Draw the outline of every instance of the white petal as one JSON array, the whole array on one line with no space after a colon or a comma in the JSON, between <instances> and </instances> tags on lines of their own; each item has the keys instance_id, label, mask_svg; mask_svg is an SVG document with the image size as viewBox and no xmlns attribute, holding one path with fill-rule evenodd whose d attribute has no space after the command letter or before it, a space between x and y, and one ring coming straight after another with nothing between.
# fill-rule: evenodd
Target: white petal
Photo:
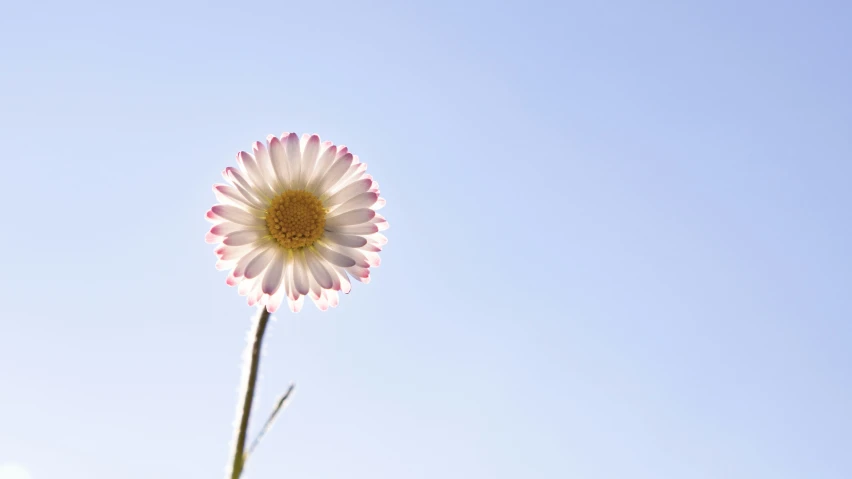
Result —
<instances>
[{"instance_id":1,"label":"white petal","mask_svg":"<svg viewBox=\"0 0 852 479\"><path fill-rule=\"evenodd\" d=\"M258 278L270 264L275 257L277 248L273 247L269 247L251 260L246 267L244 275L247 279Z\"/></svg>"},{"instance_id":2,"label":"white petal","mask_svg":"<svg viewBox=\"0 0 852 479\"><path fill-rule=\"evenodd\" d=\"M258 230L242 230L230 234L225 237L222 243L228 246L240 246L252 244L258 241L268 234L264 231Z\"/></svg>"},{"instance_id":3,"label":"white petal","mask_svg":"<svg viewBox=\"0 0 852 479\"><path fill-rule=\"evenodd\" d=\"M337 147L330 142L323 142L324 149L316 163L314 171L313 171L306 187L306 191L314 192L317 185L320 179L323 178L328 169L332 164L336 156L337 151Z\"/></svg>"},{"instance_id":4,"label":"white petal","mask_svg":"<svg viewBox=\"0 0 852 479\"><path fill-rule=\"evenodd\" d=\"M348 273L354 278L363 283L369 283L370 280L369 275L370 273L369 268L365 268L357 265L345 268Z\"/></svg>"},{"instance_id":5,"label":"white petal","mask_svg":"<svg viewBox=\"0 0 852 479\"><path fill-rule=\"evenodd\" d=\"M385 199L380 197L377 201L372 207L372 209L376 210L380 210L382 208L386 205L386 201Z\"/></svg>"},{"instance_id":6,"label":"white petal","mask_svg":"<svg viewBox=\"0 0 852 479\"><path fill-rule=\"evenodd\" d=\"M210 231L213 234L219 236L226 236L233 233L240 231L251 230L258 230L262 228L259 226L250 226L242 225L237 223L229 222L224 222L213 226Z\"/></svg>"},{"instance_id":7,"label":"white petal","mask_svg":"<svg viewBox=\"0 0 852 479\"><path fill-rule=\"evenodd\" d=\"M343 175L339 181L339 187L343 187L345 183L348 184L361 178L361 175L366 171L367 167L367 163L359 163L357 160L357 156L355 156L353 160L353 165L351 165L348 171Z\"/></svg>"},{"instance_id":8,"label":"white petal","mask_svg":"<svg viewBox=\"0 0 852 479\"><path fill-rule=\"evenodd\" d=\"M345 294L349 294L351 290L351 283L348 278L348 276L345 270L339 267L336 271L339 280L341 284L340 290Z\"/></svg>"},{"instance_id":9,"label":"white petal","mask_svg":"<svg viewBox=\"0 0 852 479\"><path fill-rule=\"evenodd\" d=\"M284 137L283 135L281 140L285 149L287 156L287 162L290 175L290 187L294 189L300 189L299 183L301 180L301 159L300 144L298 136L294 133L290 133Z\"/></svg>"},{"instance_id":10,"label":"white petal","mask_svg":"<svg viewBox=\"0 0 852 479\"><path fill-rule=\"evenodd\" d=\"M368 222L375 217L376 213L373 210L366 208L357 209L327 218L326 222L326 226L333 226L331 227L341 226L356 225Z\"/></svg>"},{"instance_id":11,"label":"white petal","mask_svg":"<svg viewBox=\"0 0 852 479\"><path fill-rule=\"evenodd\" d=\"M339 245L354 248L359 248L367 244L367 239L361 236L347 235L331 232L326 232L323 237L323 238Z\"/></svg>"},{"instance_id":12,"label":"white petal","mask_svg":"<svg viewBox=\"0 0 852 479\"><path fill-rule=\"evenodd\" d=\"M265 294L274 295L281 286L285 262L283 252L275 248L272 249L276 250L270 265L263 278L262 290Z\"/></svg>"},{"instance_id":13,"label":"white petal","mask_svg":"<svg viewBox=\"0 0 852 479\"><path fill-rule=\"evenodd\" d=\"M293 284L294 254L290 251L287 251L284 256L285 266L283 276L283 283L285 294L288 298L296 298L297 294L295 292Z\"/></svg>"},{"instance_id":14,"label":"white petal","mask_svg":"<svg viewBox=\"0 0 852 479\"><path fill-rule=\"evenodd\" d=\"M326 231L340 233L340 234L361 235L367 235L375 233L380 229L378 225L371 223L363 223L358 225L336 226L332 226L326 225Z\"/></svg>"},{"instance_id":15,"label":"white petal","mask_svg":"<svg viewBox=\"0 0 852 479\"><path fill-rule=\"evenodd\" d=\"M282 286L278 291L267 300L267 310L271 313L275 313L279 308L285 296L284 288Z\"/></svg>"},{"instance_id":16,"label":"white petal","mask_svg":"<svg viewBox=\"0 0 852 479\"><path fill-rule=\"evenodd\" d=\"M269 144L269 151L271 164L282 188L289 188L290 181L289 168L286 154L284 146L278 138L272 135L268 140Z\"/></svg>"},{"instance_id":17,"label":"white petal","mask_svg":"<svg viewBox=\"0 0 852 479\"><path fill-rule=\"evenodd\" d=\"M300 312L303 306L304 302L304 296L300 296L297 300L292 300L288 299L288 304L292 312L296 313Z\"/></svg>"},{"instance_id":18,"label":"white petal","mask_svg":"<svg viewBox=\"0 0 852 479\"><path fill-rule=\"evenodd\" d=\"M357 266L365 268L369 268L369 262L365 254L357 249L343 246L336 244L325 244L326 247L333 251L355 260Z\"/></svg>"},{"instance_id":19,"label":"white petal","mask_svg":"<svg viewBox=\"0 0 852 479\"><path fill-rule=\"evenodd\" d=\"M263 207L262 207L260 202L252 197L246 198L236 187L225 185L218 185L218 184L213 187L214 194L219 202L225 204L231 204L250 211L257 212L261 211Z\"/></svg>"},{"instance_id":20,"label":"white petal","mask_svg":"<svg viewBox=\"0 0 852 479\"><path fill-rule=\"evenodd\" d=\"M316 166L320 145L319 137L315 134L308 137L304 144L301 161L302 171L300 183L304 187L308 182Z\"/></svg>"},{"instance_id":21,"label":"white petal","mask_svg":"<svg viewBox=\"0 0 852 479\"><path fill-rule=\"evenodd\" d=\"M269 186L260 167L253 156L247 152L242 151L237 154L237 162L241 169L245 174L250 183L258 190L265 194L269 194L273 191Z\"/></svg>"},{"instance_id":22,"label":"white petal","mask_svg":"<svg viewBox=\"0 0 852 479\"><path fill-rule=\"evenodd\" d=\"M325 293L325 294L328 298L330 307L337 307L339 304L339 296L336 290L327 290L323 292Z\"/></svg>"},{"instance_id":23,"label":"white petal","mask_svg":"<svg viewBox=\"0 0 852 479\"><path fill-rule=\"evenodd\" d=\"M337 266L344 267L354 266L356 262L353 259L331 250L317 242L314 246L318 253L326 260L332 264Z\"/></svg>"},{"instance_id":24,"label":"white petal","mask_svg":"<svg viewBox=\"0 0 852 479\"><path fill-rule=\"evenodd\" d=\"M233 275L238 278L244 276L245 270L249 263L259 255L265 251L270 247L267 243L256 248L240 257L233 271Z\"/></svg>"},{"instance_id":25,"label":"white petal","mask_svg":"<svg viewBox=\"0 0 852 479\"><path fill-rule=\"evenodd\" d=\"M261 219L255 216L243 209L233 205L216 205L211 208L211 212L222 219L249 226L258 226L263 224Z\"/></svg>"},{"instance_id":26,"label":"white petal","mask_svg":"<svg viewBox=\"0 0 852 479\"><path fill-rule=\"evenodd\" d=\"M389 225L385 218L381 215L380 214L376 214L376 215L370 222L376 225L377 225L379 231L383 231L388 229Z\"/></svg>"},{"instance_id":27,"label":"white petal","mask_svg":"<svg viewBox=\"0 0 852 479\"><path fill-rule=\"evenodd\" d=\"M250 184L237 168L228 167L222 172L225 179L232 183L237 190L247 199L250 199L254 203L261 205L266 205L268 200L265 194Z\"/></svg>"},{"instance_id":28,"label":"white petal","mask_svg":"<svg viewBox=\"0 0 852 479\"><path fill-rule=\"evenodd\" d=\"M356 181L348 185L324 201L324 207L329 208L341 204L345 202L359 194L368 192L372 183L372 180L366 179Z\"/></svg>"},{"instance_id":29,"label":"white petal","mask_svg":"<svg viewBox=\"0 0 852 479\"><path fill-rule=\"evenodd\" d=\"M323 264L324 260L316 253L310 250L306 251L306 259L308 267L312 275L320 286L327 289L333 287L333 283L331 275Z\"/></svg>"},{"instance_id":30,"label":"white petal","mask_svg":"<svg viewBox=\"0 0 852 479\"><path fill-rule=\"evenodd\" d=\"M238 260L251 251L252 251L258 247L255 245L246 245L234 247L225 245L221 245L215 249L215 253L222 261L229 261Z\"/></svg>"},{"instance_id":31,"label":"white petal","mask_svg":"<svg viewBox=\"0 0 852 479\"><path fill-rule=\"evenodd\" d=\"M267 183L271 188L270 192L272 194L281 189L280 183L272 163L266 144L263 142L256 141L253 145L253 154L258 165Z\"/></svg>"},{"instance_id":32,"label":"white petal","mask_svg":"<svg viewBox=\"0 0 852 479\"><path fill-rule=\"evenodd\" d=\"M302 295L307 295L310 289L310 286L308 278L308 268L305 261L304 253L300 251L301 252L294 253L295 258L294 269L294 285L297 292Z\"/></svg>"},{"instance_id":33,"label":"white petal","mask_svg":"<svg viewBox=\"0 0 852 479\"><path fill-rule=\"evenodd\" d=\"M312 300L320 311L327 311L329 307L329 303L328 300L324 294Z\"/></svg>"},{"instance_id":34,"label":"white petal","mask_svg":"<svg viewBox=\"0 0 852 479\"><path fill-rule=\"evenodd\" d=\"M352 154L346 154L336 160L321 179L320 179L315 191L321 196L331 196L327 195L329 188L335 184L346 172L352 163Z\"/></svg>"},{"instance_id":35,"label":"white petal","mask_svg":"<svg viewBox=\"0 0 852 479\"><path fill-rule=\"evenodd\" d=\"M378 199L378 194L369 192L366 192L358 195L347 201L334 210L334 215L336 216L348 211L364 208L370 208Z\"/></svg>"}]
</instances>

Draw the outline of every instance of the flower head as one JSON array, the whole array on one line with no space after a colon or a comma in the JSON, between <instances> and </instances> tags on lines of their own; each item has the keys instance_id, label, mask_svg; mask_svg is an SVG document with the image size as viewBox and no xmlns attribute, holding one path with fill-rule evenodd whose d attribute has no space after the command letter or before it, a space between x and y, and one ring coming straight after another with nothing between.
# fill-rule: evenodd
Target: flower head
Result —
<instances>
[{"instance_id":1,"label":"flower head","mask_svg":"<svg viewBox=\"0 0 852 479\"><path fill-rule=\"evenodd\" d=\"M317 135L303 135L300 139L295 133L284 133L280 138L270 134L266 143L254 142L253 153L239 152L236 159L239 168L227 167L222 174L228 184L215 184L213 190L219 202L205 214L214 225L206 236L207 243L216 243L217 269L230 271L226 282L248 298L249 305L263 304L269 312L275 312L286 297L291 310L298 313L308 295L322 311L339 304L338 290L348 294L351 288L350 276L364 283L369 282L370 268L380 265L379 252L388 239L379 232L388 228L388 222L376 212L386 203L379 193L378 185L366 172L366 166L344 146L321 141Z\"/></svg>"}]
</instances>

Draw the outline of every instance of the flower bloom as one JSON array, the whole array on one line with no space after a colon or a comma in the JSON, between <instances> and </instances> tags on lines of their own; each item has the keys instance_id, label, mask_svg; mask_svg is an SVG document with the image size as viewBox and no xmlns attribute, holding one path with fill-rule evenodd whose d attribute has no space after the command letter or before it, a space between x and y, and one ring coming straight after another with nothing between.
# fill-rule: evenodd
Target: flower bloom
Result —
<instances>
[{"instance_id":1,"label":"flower bloom","mask_svg":"<svg viewBox=\"0 0 852 479\"><path fill-rule=\"evenodd\" d=\"M300 139L295 133L284 133L280 138L270 134L266 143L255 141L252 153L240 152L236 158L239 168L227 167L222 174L228 184L215 184L213 190L219 202L207 212L206 218L214 224L206 236L206 242L216 244L217 270L231 270L225 283L238 287L239 294L246 296L250 306L257 304L265 306L269 312L275 312L286 297L291 311L299 312L306 296L310 296L319 309L324 311L339 304L338 290L348 294L351 288L349 276L365 283L369 282L371 268L380 265L379 252L388 239L379 232L388 228L388 222L376 212L385 204L376 182L366 172L366 166L344 146L321 141L317 135L303 135Z\"/></svg>"}]
</instances>

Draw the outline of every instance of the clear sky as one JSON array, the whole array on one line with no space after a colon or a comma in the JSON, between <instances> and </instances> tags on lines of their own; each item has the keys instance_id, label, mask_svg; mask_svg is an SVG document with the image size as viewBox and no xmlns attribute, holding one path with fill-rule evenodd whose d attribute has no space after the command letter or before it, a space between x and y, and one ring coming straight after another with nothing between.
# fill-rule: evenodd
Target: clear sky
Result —
<instances>
[{"instance_id":1,"label":"clear sky","mask_svg":"<svg viewBox=\"0 0 852 479\"><path fill-rule=\"evenodd\" d=\"M275 132L308 132L347 146L367 163L388 201L389 243L370 285L356 284L337 309L323 314L309 303L301 314L278 313L267 338L255 427L291 380L298 384L291 404L250 463L248 478L673 478L852 478L852 134L852 3L840 1L588 2L299 2L5 2L0 9L0 143L3 159L0 301L0 463L6 472L25 468L33 479L221 478L228 458L242 350L252 311L216 270L203 213L215 202L210 188L237 152Z\"/></svg>"}]
</instances>

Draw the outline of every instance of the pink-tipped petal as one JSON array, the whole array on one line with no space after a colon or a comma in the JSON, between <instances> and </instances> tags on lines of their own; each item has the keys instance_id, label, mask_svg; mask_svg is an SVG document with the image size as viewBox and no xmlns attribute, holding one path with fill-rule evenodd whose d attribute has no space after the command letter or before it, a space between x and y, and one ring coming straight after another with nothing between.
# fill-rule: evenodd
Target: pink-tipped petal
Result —
<instances>
[{"instance_id":1,"label":"pink-tipped petal","mask_svg":"<svg viewBox=\"0 0 852 479\"><path fill-rule=\"evenodd\" d=\"M324 206L330 208L344 203L357 195L368 192L372 182L371 180L358 180L341 189L324 201Z\"/></svg>"},{"instance_id":2,"label":"pink-tipped petal","mask_svg":"<svg viewBox=\"0 0 852 479\"><path fill-rule=\"evenodd\" d=\"M225 220L249 226L257 226L262 225L262 221L245 210L232 205L216 205L211 208L212 213L218 217Z\"/></svg>"},{"instance_id":3,"label":"pink-tipped petal","mask_svg":"<svg viewBox=\"0 0 852 479\"><path fill-rule=\"evenodd\" d=\"M378 225L371 223L364 223L358 225L336 226L332 226L326 225L326 230L332 232L341 234L358 235L367 235L375 233L380 230Z\"/></svg>"},{"instance_id":4,"label":"pink-tipped petal","mask_svg":"<svg viewBox=\"0 0 852 479\"><path fill-rule=\"evenodd\" d=\"M330 307L337 307L339 304L339 296L336 290L327 290L325 292L328 297Z\"/></svg>"},{"instance_id":5,"label":"pink-tipped petal","mask_svg":"<svg viewBox=\"0 0 852 479\"><path fill-rule=\"evenodd\" d=\"M334 210L334 215L340 215L347 212L359 209L369 208L376 203L379 197L377 193L368 192L357 195L344 203Z\"/></svg>"},{"instance_id":6,"label":"pink-tipped petal","mask_svg":"<svg viewBox=\"0 0 852 479\"><path fill-rule=\"evenodd\" d=\"M252 244L258 241L266 235L265 232L258 230L241 230L227 235L222 242L224 245L231 246L240 246Z\"/></svg>"},{"instance_id":7,"label":"pink-tipped petal","mask_svg":"<svg viewBox=\"0 0 852 479\"><path fill-rule=\"evenodd\" d=\"M300 312L304 303L304 296L301 296L294 300L288 298L288 304L290 308L293 313L297 313Z\"/></svg>"},{"instance_id":8,"label":"pink-tipped petal","mask_svg":"<svg viewBox=\"0 0 852 479\"><path fill-rule=\"evenodd\" d=\"M325 262L317 254L310 250L305 253L308 268L316 282L324 289L332 288L334 284L331 275L323 264Z\"/></svg>"},{"instance_id":9,"label":"pink-tipped petal","mask_svg":"<svg viewBox=\"0 0 852 479\"><path fill-rule=\"evenodd\" d=\"M308 278L308 268L305 262L304 253L300 252L295 254L294 273L294 283L296 291L301 295L307 295L310 290L310 286Z\"/></svg>"},{"instance_id":10,"label":"pink-tipped petal","mask_svg":"<svg viewBox=\"0 0 852 479\"><path fill-rule=\"evenodd\" d=\"M325 260L334 265L339 266L344 268L355 265L355 260L351 258L330 249L318 243L314 245L316 250Z\"/></svg>"},{"instance_id":11,"label":"pink-tipped petal","mask_svg":"<svg viewBox=\"0 0 852 479\"><path fill-rule=\"evenodd\" d=\"M325 142L323 151L319 156L314 170L311 174L311 176L305 189L314 193L317 185L333 162L337 153L337 147L329 142Z\"/></svg>"},{"instance_id":12,"label":"pink-tipped petal","mask_svg":"<svg viewBox=\"0 0 852 479\"><path fill-rule=\"evenodd\" d=\"M259 277L267 268L275 257L277 247L276 249L273 245L262 252L250 261L245 270L244 275L247 279L253 279Z\"/></svg>"},{"instance_id":13,"label":"pink-tipped petal","mask_svg":"<svg viewBox=\"0 0 852 479\"><path fill-rule=\"evenodd\" d=\"M276 251L269 267L264 275L262 285L262 290L265 294L274 295L281 286L285 264L282 252Z\"/></svg>"},{"instance_id":14,"label":"pink-tipped petal","mask_svg":"<svg viewBox=\"0 0 852 479\"><path fill-rule=\"evenodd\" d=\"M278 138L273 136L269 141L269 153L272 167L280 184L288 187L290 182L289 173L289 167L284 146Z\"/></svg>"},{"instance_id":15,"label":"pink-tipped petal","mask_svg":"<svg viewBox=\"0 0 852 479\"><path fill-rule=\"evenodd\" d=\"M300 183L302 174L300 144L299 137L295 133L291 133L284 137L282 135L282 142L286 152L288 168L290 173L291 187L299 189L303 187Z\"/></svg>"},{"instance_id":16,"label":"pink-tipped petal","mask_svg":"<svg viewBox=\"0 0 852 479\"><path fill-rule=\"evenodd\" d=\"M331 232L325 232L324 238L339 245L354 248L360 248L367 244L368 240L361 236L351 235L347 235Z\"/></svg>"},{"instance_id":17,"label":"pink-tipped petal","mask_svg":"<svg viewBox=\"0 0 852 479\"><path fill-rule=\"evenodd\" d=\"M334 227L356 225L368 222L375 217L376 212L368 208L362 208L349 211L336 216L332 216L326 219L326 227Z\"/></svg>"},{"instance_id":18,"label":"pink-tipped petal","mask_svg":"<svg viewBox=\"0 0 852 479\"><path fill-rule=\"evenodd\" d=\"M314 134L309 136L304 143L304 147L302 153L302 175L301 184L306 186L317 164L320 145L320 140L318 136Z\"/></svg>"},{"instance_id":19,"label":"pink-tipped petal","mask_svg":"<svg viewBox=\"0 0 852 479\"><path fill-rule=\"evenodd\" d=\"M352 163L352 154L346 154L336 160L320 180L316 189L317 192L324 197L329 190L347 171Z\"/></svg>"}]
</instances>

